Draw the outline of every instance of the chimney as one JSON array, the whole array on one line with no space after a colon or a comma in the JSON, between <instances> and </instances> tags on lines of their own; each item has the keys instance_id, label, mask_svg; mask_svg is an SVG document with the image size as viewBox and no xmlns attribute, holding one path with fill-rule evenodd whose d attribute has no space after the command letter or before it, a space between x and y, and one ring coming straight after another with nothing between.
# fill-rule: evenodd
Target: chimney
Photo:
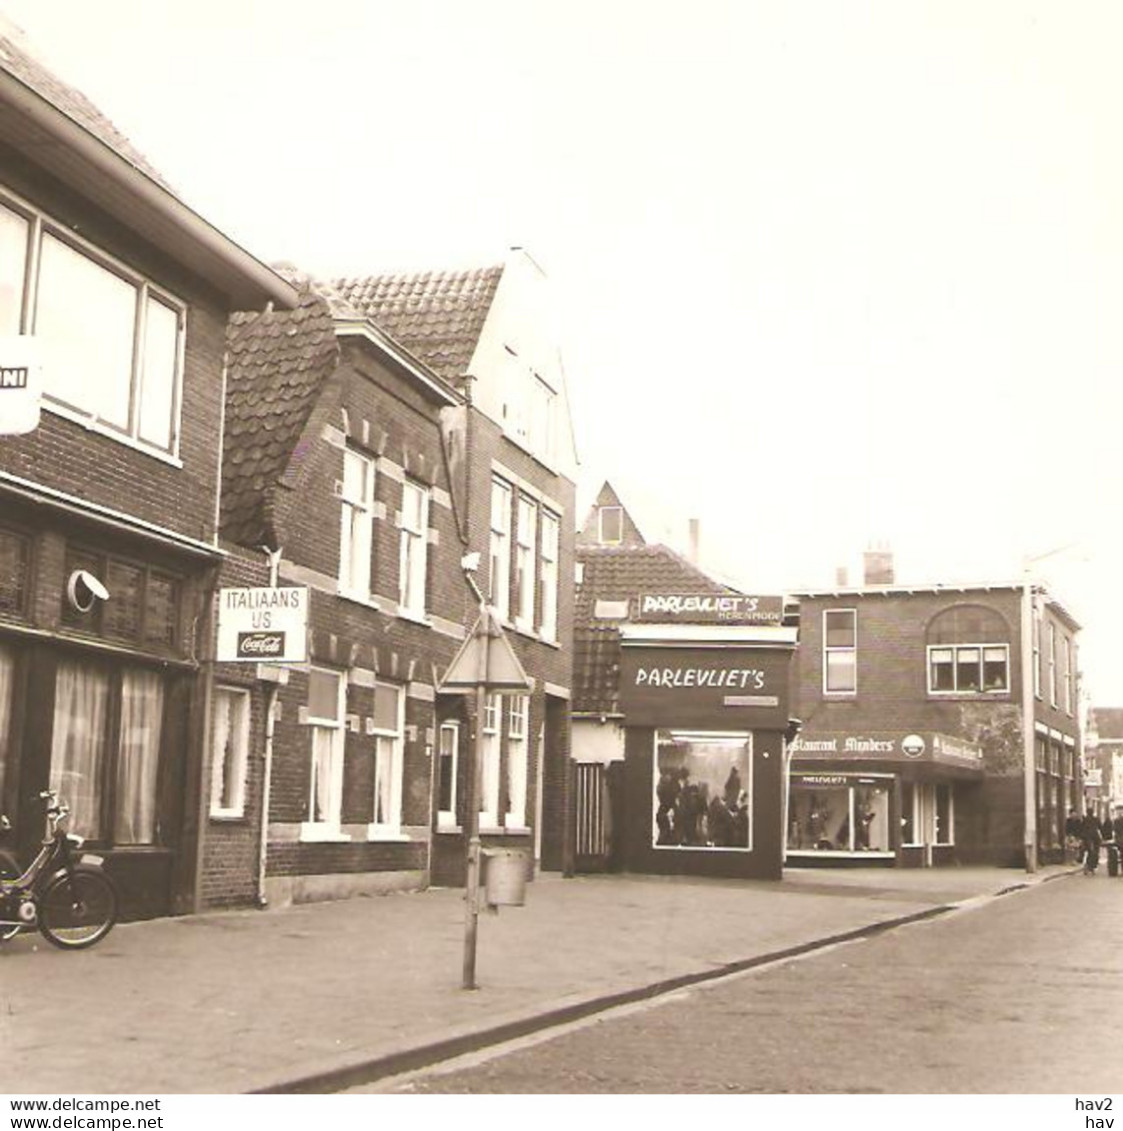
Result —
<instances>
[{"instance_id":1,"label":"chimney","mask_svg":"<svg viewBox=\"0 0 1123 1131\"><path fill-rule=\"evenodd\" d=\"M692 517L689 521L689 547L688 560L695 566L699 565L700 547L700 520Z\"/></svg>"},{"instance_id":2,"label":"chimney","mask_svg":"<svg viewBox=\"0 0 1123 1131\"><path fill-rule=\"evenodd\" d=\"M835 579L837 587L841 589L848 587L848 570L846 566L837 566L835 574Z\"/></svg>"},{"instance_id":3,"label":"chimney","mask_svg":"<svg viewBox=\"0 0 1123 1131\"><path fill-rule=\"evenodd\" d=\"M863 555L864 585L891 585L894 581L894 572L893 555L888 546L878 546L865 551Z\"/></svg>"}]
</instances>

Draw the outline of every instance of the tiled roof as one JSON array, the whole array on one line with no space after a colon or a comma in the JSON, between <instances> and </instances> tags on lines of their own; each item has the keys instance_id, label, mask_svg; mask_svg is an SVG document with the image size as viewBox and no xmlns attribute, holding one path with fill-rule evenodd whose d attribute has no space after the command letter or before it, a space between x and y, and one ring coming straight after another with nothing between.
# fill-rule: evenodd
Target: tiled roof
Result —
<instances>
[{"instance_id":1,"label":"tiled roof","mask_svg":"<svg viewBox=\"0 0 1123 1131\"><path fill-rule=\"evenodd\" d=\"M619 712L618 683L620 648L620 621L596 616L597 602L628 602L644 593L730 593L735 591L715 581L670 548L662 545L619 547L580 547L576 558L582 569L582 584L577 588L574 625L574 645L573 710L579 713L614 714Z\"/></svg>"},{"instance_id":2,"label":"tiled roof","mask_svg":"<svg viewBox=\"0 0 1123 1131\"><path fill-rule=\"evenodd\" d=\"M325 381L335 371L339 354L331 313L323 297L308 289L296 310L233 314L228 327L227 344L230 358L227 387L223 461L221 530L225 538L251 547L273 542L275 534L271 526L271 503L276 484L287 469L295 447Z\"/></svg>"},{"instance_id":3,"label":"tiled roof","mask_svg":"<svg viewBox=\"0 0 1123 1131\"><path fill-rule=\"evenodd\" d=\"M0 68L6 71L106 145L122 158L170 192L174 192L147 160L96 106L80 92L61 80L31 51L26 41L16 38L15 31L8 32L4 24L0 22Z\"/></svg>"},{"instance_id":4,"label":"tiled roof","mask_svg":"<svg viewBox=\"0 0 1123 1131\"><path fill-rule=\"evenodd\" d=\"M334 279L331 284L342 299L378 325L445 380L453 384L466 374L504 268L500 265L479 269Z\"/></svg>"}]
</instances>

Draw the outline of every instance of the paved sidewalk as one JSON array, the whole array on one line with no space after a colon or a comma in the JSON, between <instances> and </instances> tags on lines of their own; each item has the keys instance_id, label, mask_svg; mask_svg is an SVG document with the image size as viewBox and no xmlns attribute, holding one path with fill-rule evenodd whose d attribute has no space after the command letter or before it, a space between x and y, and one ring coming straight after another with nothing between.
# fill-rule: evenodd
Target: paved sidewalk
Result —
<instances>
[{"instance_id":1,"label":"paved sidewalk","mask_svg":"<svg viewBox=\"0 0 1123 1131\"><path fill-rule=\"evenodd\" d=\"M549 1015L761 958L1067 874L1072 868L1053 867L1029 876L1014 870L971 868L928 870L789 870L781 883L634 876L542 877L529 887L527 906L480 916L478 992L460 990L463 892L442 890L305 905L282 910L226 912L118 926L104 943L86 952L60 953L36 935L24 935L0 948L0 1090L17 1093L121 1093L240 1092L341 1078L348 1069L390 1057L403 1063L403 1052L443 1043L487 1043L480 1035L504 1025L530 1027Z\"/></svg>"}]
</instances>

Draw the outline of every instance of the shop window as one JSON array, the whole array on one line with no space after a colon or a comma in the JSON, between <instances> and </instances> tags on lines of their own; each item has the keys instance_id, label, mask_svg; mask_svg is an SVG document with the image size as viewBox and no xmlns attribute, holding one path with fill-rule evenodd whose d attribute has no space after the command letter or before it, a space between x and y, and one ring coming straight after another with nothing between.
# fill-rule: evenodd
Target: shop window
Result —
<instances>
[{"instance_id":1,"label":"shop window","mask_svg":"<svg viewBox=\"0 0 1123 1131\"><path fill-rule=\"evenodd\" d=\"M478 789L479 821L481 827L493 828L498 827L500 770L500 733L502 720L501 697L497 694L490 694L486 696L483 724L483 750L479 768Z\"/></svg>"},{"instance_id":2,"label":"shop window","mask_svg":"<svg viewBox=\"0 0 1123 1131\"><path fill-rule=\"evenodd\" d=\"M0 811L3 811L6 795L6 775L9 766L14 765L15 759L12 744L12 720L14 708L15 658L14 651L0 644Z\"/></svg>"},{"instance_id":3,"label":"shop window","mask_svg":"<svg viewBox=\"0 0 1123 1131\"><path fill-rule=\"evenodd\" d=\"M438 765L438 825L442 827L455 827L457 823L456 815L459 738L459 723L452 721L441 723L439 730Z\"/></svg>"},{"instance_id":4,"label":"shop window","mask_svg":"<svg viewBox=\"0 0 1123 1131\"><path fill-rule=\"evenodd\" d=\"M0 529L0 616L19 616L24 614L26 609L30 554L30 541L26 536L11 530Z\"/></svg>"},{"instance_id":5,"label":"shop window","mask_svg":"<svg viewBox=\"0 0 1123 1131\"><path fill-rule=\"evenodd\" d=\"M507 774L508 796L508 811L506 815L506 827L526 828L527 775L528 771L528 697L524 695L513 695L509 697L508 712Z\"/></svg>"},{"instance_id":6,"label":"shop window","mask_svg":"<svg viewBox=\"0 0 1123 1131\"><path fill-rule=\"evenodd\" d=\"M304 717L311 728L311 772L309 802L309 820L302 825L301 837L306 840L343 838L340 830L345 733L345 683L340 673L313 667L309 673L308 701Z\"/></svg>"},{"instance_id":7,"label":"shop window","mask_svg":"<svg viewBox=\"0 0 1123 1131\"><path fill-rule=\"evenodd\" d=\"M521 495L518 499L515 558L515 625L525 631L532 631L534 626L535 602L537 511L535 503Z\"/></svg>"},{"instance_id":8,"label":"shop window","mask_svg":"<svg viewBox=\"0 0 1123 1131\"><path fill-rule=\"evenodd\" d=\"M540 574L541 596L540 631L544 640L553 641L557 638L559 538L560 520L556 515L544 510L541 516L541 551Z\"/></svg>"},{"instance_id":9,"label":"shop window","mask_svg":"<svg viewBox=\"0 0 1123 1131\"><path fill-rule=\"evenodd\" d=\"M163 714L164 691L162 679L156 674L140 670L122 673L121 712L117 758L117 788L115 802L114 840L118 844L151 844L155 842L156 821L157 777Z\"/></svg>"},{"instance_id":10,"label":"shop window","mask_svg":"<svg viewBox=\"0 0 1123 1131\"><path fill-rule=\"evenodd\" d=\"M402 687L384 683L376 683L374 708L375 772L373 821L367 835L373 838L400 835L401 827L404 729L404 696Z\"/></svg>"},{"instance_id":11,"label":"shop window","mask_svg":"<svg viewBox=\"0 0 1123 1131\"><path fill-rule=\"evenodd\" d=\"M660 848L721 849L749 850L752 846L752 736L743 734L694 733L662 730L656 735L652 843Z\"/></svg>"},{"instance_id":12,"label":"shop window","mask_svg":"<svg viewBox=\"0 0 1123 1131\"><path fill-rule=\"evenodd\" d=\"M245 794L249 744L250 694L243 690L219 687L214 692L212 736L212 764L210 802L210 816L216 818L241 818L244 814Z\"/></svg>"},{"instance_id":13,"label":"shop window","mask_svg":"<svg viewBox=\"0 0 1123 1131\"><path fill-rule=\"evenodd\" d=\"M343 479L340 491L341 517L339 579L339 593L364 601L369 600L373 530L375 467L371 459L348 447L344 452Z\"/></svg>"},{"instance_id":14,"label":"shop window","mask_svg":"<svg viewBox=\"0 0 1123 1131\"><path fill-rule=\"evenodd\" d=\"M508 619L510 610L510 575L512 491L509 485L497 479L492 481L489 556L489 601L503 621Z\"/></svg>"},{"instance_id":15,"label":"shop window","mask_svg":"<svg viewBox=\"0 0 1123 1131\"><path fill-rule=\"evenodd\" d=\"M891 831L889 821L889 787L887 782L865 779L855 780L844 775L793 776L789 809L788 850L798 852L855 853L862 852L888 852L892 850Z\"/></svg>"},{"instance_id":16,"label":"shop window","mask_svg":"<svg viewBox=\"0 0 1123 1131\"><path fill-rule=\"evenodd\" d=\"M824 610L823 639L824 691L830 693L852 693L856 691L856 627L857 613L855 609Z\"/></svg>"},{"instance_id":17,"label":"shop window","mask_svg":"<svg viewBox=\"0 0 1123 1131\"><path fill-rule=\"evenodd\" d=\"M920 823L918 811L919 801L919 791L917 785L911 782L903 782L901 789L901 803L902 807L901 822L901 841L904 846L914 846L920 843L918 838Z\"/></svg>"},{"instance_id":18,"label":"shop window","mask_svg":"<svg viewBox=\"0 0 1123 1131\"><path fill-rule=\"evenodd\" d=\"M50 785L70 807L70 830L91 839L122 845L155 843L158 839L157 786L164 717L164 681L159 674L142 669L125 668L116 676L93 664L61 659L57 666L51 749Z\"/></svg>"},{"instance_id":19,"label":"shop window","mask_svg":"<svg viewBox=\"0 0 1123 1131\"><path fill-rule=\"evenodd\" d=\"M953 828L953 801L952 786L947 783L939 783L934 786L934 818L935 822L933 842L938 845L949 845L954 843Z\"/></svg>"},{"instance_id":20,"label":"shop window","mask_svg":"<svg viewBox=\"0 0 1123 1131\"><path fill-rule=\"evenodd\" d=\"M400 588L399 601L403 610L417 616L424 616L426 605L427 555L428 533L429 491L421 485L408 480L403 485L400 539Z\"/></svg>"}]
</instances>

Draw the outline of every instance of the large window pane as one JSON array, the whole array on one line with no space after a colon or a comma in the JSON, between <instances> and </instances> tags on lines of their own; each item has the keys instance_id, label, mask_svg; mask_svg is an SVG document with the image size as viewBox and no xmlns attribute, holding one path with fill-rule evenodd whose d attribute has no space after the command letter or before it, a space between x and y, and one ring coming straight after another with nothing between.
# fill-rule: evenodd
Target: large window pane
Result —
<instances>
[{"instance_id":1,"label":"large window pane","mask_svg":"<svg viewBox=\"0 0 1123 1131\"><path fill-rule=\"evenodd\" d=\"M856 654L852 651L838 651L826 653L826 691L856 691Z\"/></svg>"},{"instance_id":2,"label":"large window pane","mask_svg":"<svg viewBox=\"0 0 1123 1131\"><path fill-rule=\"evenodd\" d=\"M856 645L855 637L856 615L852 610L828 612L825 615L825 640L827 648L842 647L852 648Z\"/></svg>"},{"instance_id":3,"label":"large window pane","mask_svg":"<svg viewBox=\"0 0 1123 1131\"><path fill-rule=\"evenodd\" d=\"M248 750L249 714L250 697L246 691L218 688L215 692L213 711L212 771L210 809L212 816L241 816L244 811L245 784Z\"/></svg>"},{"instance_id":4,"label":"large window pane","mask_svg":"<svg viewBox=\"0 0 1123 1131\"><path fill-rule=\"evenodd\" d=\"M955 677L953 659L953 649L930 649L930 683L933 691L953 691L955 687Z\"/></svg>"},{"instance_id":5,"label":"large window pane","mask_svg":"<svg viewBox=\"0 0 1123 1131\"><path fill-rule=\"evenodd\" d=\"M978 648L958 648L956 655L956 682L958 691L978 691L981 687L981 654Z\"/></svg>"},{"instance_id":6,"label":"large window pane","mask_svg":"<svg viewBox=\"0 0 1123 1131\"><path fill-rule=\"evenodd\" d=\"M29 224L27 220L8 209L0 205L0 335L15 335L20 332L25 276Z\"/></svg>"},{"instance_id":7,"label":"large window pane","mask_svg":"<svg viewBox=\"0 0 1123 1131\"><path fill-rule=\"evenodd\" d=\"M26 597L29 555L29 543L26 537L11 531L0 530L0 614L19 615L23 612Z\"/></svg>"},{"instance_id":8,"label":"large window pane","mask_svg":"<svg viewBox=\"0 0 1123 1131\"><path fill-rule=\"evenodd\" d=\"M340 677L336 673L313 668L309 675L308 715L312 718L339 721L341 716L339 699Z\"/></svg>"},{"instance_id":9,"label":"large window pane","mask_svg":"<svg viewBox=\"0 0 1123 1131\"><path fill-rule=\"evenodd\" d=\"M157 782L163 713L163 682L159 675L141 671L127 671L123 674L120 731L118 754L115 841L120 844L150 844L155 842Z\"/></svg>"},{"instance_id":10,"label":"large window pane","mask_svg":"<svg viewBox=\"0 0 1123 1131\"><path fill-rule=\"evenodd\" d=\"M149 297L146 306L145 332L142 356L142 370L139 411L139 437L168 452L174 447L174 422L176 377L178 365L178 345L179 317L177 312L153 297Z\"/></svg>"},{"instance_id":11,"label":"large window pane","mask_svg":"<svg viewBox=\"0 0 1123 1131\"><path fill-rule=\"evenodd\" d=\"M751 845L752 786L751 781L751 746L749 736L727 736L660 731L657 735L652 838L655 846L727 849L748 849Z\"/></svg>"},{"instance_id":12,"label":"large window pane","mask_svg":"<svg viewBox=\"0 0 1123 1131\"><path fill-rule=\"evenodd\" d=\"M984 670L984 688L989 691L1007 690L1008 686L1007 669L1007 648L1003 647L989 647L984 650L983 658Z\"/></svg>"},{"instance_id":13,"label":"large window pane","mask_svg":"<svg viewBox=\"0 0 1123 1131\"><path fill-rule=\"evenodd\" d=\"M129 426L137 288L49 234L44 234L41 245L36 332L43 342L45 390L51 396L126 431Z\"/></svg>"},{"instance_id":14,"label":"large window pane","mask_svg":"<svg viewBox=\"0 0 1123 1131\"><path fill-rule=\"evenodd\" d=\"M106 734L109 681L104 673L77 662L60 661L57 669L52 737L50 786L71 809L69 828L79 835L95 839L101 836L102 779L106 750Z\"/></svg>"}]
</instances>

